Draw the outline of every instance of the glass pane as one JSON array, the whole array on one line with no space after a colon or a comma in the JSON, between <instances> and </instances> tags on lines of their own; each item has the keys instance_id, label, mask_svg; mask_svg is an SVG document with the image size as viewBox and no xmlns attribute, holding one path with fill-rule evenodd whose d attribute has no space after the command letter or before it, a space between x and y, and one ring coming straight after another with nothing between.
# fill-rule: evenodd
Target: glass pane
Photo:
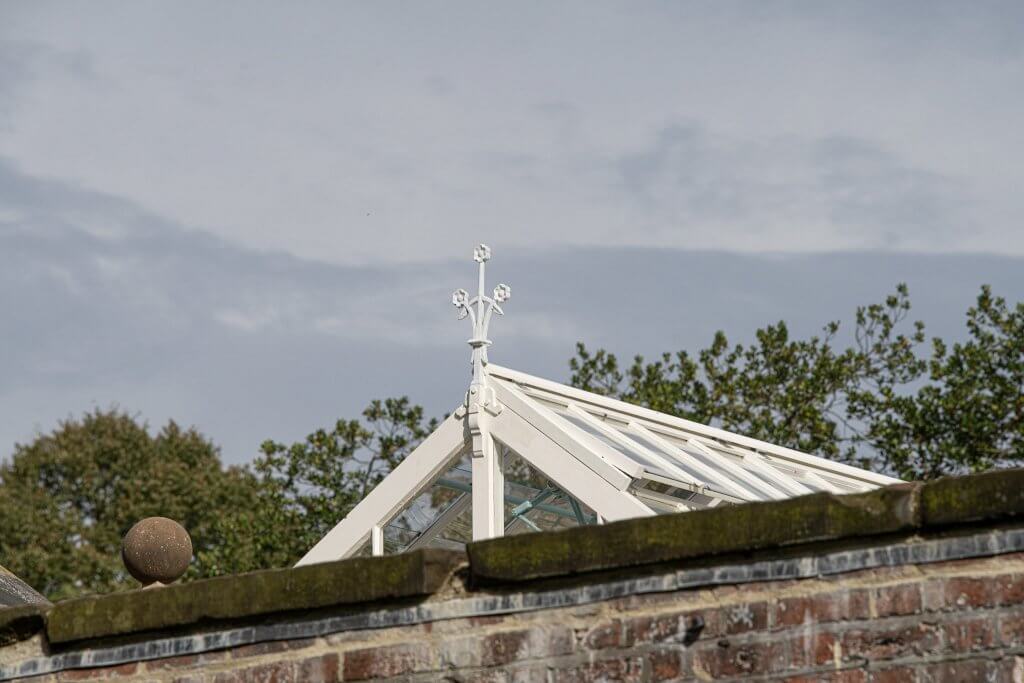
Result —
<instances>
[{"instance_id":1,"label":"glass pane","mask_svg":"<svg viewBox=\"0 0 1024 683\"><path fill-rule=\"evenodd\" d=\"M431 529L435 522L453 505L469 492L471 481L470 454L465 454L460 458L430 486L418 495L397 515L384 528L384 554L390 554L404 552L425 532L435 533L440 530ZM444 544L444 533L427 544L437 547L451 547Z\"/></svg>"},{"instance_id":2,"label":"glass pane","mask_svg":"<svg viewBox=\"0 0 1024 683\"><path fill-rule=\"evenodd\" d=\"M511 451L505 456L505 507L506 535L513 535L540 530L547 531L580 526L581 520L585 524L596 524L596 514L587 506L573 499L545 476Z\"/></svg>"},{"instance_id":3,"label":"glass pane","mask_svg":"<svg viewBox=\"0 0 1024 683\"><path fill-rule=\"evenodd\" d=\"M579 416L569 412L560 412L561 416L577 427L599 440L624 456L629 460L638 464L646 470L667 477L672 477L671 473L665 471L661 464L651 458L639 448L632 448L627 445L619 443L608 436L598 428Z\"/></svg>"}]
</instances>

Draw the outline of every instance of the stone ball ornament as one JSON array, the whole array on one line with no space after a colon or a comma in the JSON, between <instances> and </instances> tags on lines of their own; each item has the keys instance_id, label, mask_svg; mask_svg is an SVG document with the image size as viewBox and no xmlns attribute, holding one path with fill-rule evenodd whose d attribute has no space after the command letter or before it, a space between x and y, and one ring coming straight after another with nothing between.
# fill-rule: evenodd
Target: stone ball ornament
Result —
<instances>
[{"instance_id":1,"label":"stone ball ornament","mask_svg":"<svg viewBox=\"0 0 1024 683\"><path fill-rule=\"evenodd\" d=\"M184 527L175 521L164 517L149 517L138 522L127 532L122 543L122 559L126 569L132 576L146 587L171 583L180 577L186 571L191 560L193 549L191 539Z\"/></svg>"}]
</instances>

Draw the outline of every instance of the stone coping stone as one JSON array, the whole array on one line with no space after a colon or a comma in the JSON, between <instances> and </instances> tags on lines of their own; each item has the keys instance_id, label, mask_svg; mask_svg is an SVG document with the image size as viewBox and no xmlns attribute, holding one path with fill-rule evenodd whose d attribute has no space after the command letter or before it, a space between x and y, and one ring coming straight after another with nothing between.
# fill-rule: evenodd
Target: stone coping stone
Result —
<instances>
[{"instance_id":1,"label":"stone coping stone","mask_svg":"<svg viewBox=\"0 0 1024 683\"><path fill-rule=\"evenodd\" d=\"M468 544L466 553L433 549L382 557L348 559L336 562L226 576L163 587L67 600L50 607L49 603L0 608L0 644L32 634L45 614L47 637L52 644L180 627L205 620L237 620L275 613L425 596L439 591L468 556L470 585L519 584L527 581L729 555L741 555L785 547L1004 520L1024 516L1024 468L936 480L929 483L899 484L860 494L842 495L823 493L779 501L751 503L671 515L663 515L559 531L519 535Z\"/></svg>"},{"instance_id":2,"label":"stone coping stone","mask_svg":"<svg viewBox=\"0 0 1024 683\"><path fill-rule=\"evenodd\" d=\"M911 530L918 525L917 484L900 484L860 494L840 495L821 493L778 501L750 503L676 514L655 516L541 534L527 534L473 543L468 546L472 579L480 583L516 582L734 553L744 553L791 545Z\"/></svg>"},{"instance_id":3,"label":"stone coping stone","mask_svg":"<svg viewBox=\"0 0 1024 683\"><path fill-rule=\"evenodd\" d=\"M944 478L927 483L902 483L859 494L838 495L823 492L786 500L735 505L671 515L662 515L554 532L520 535L468 544L471 578L475 584L511 583L729 554L741 554L800 544L833 541L985 521L1008 519L1024 515L1024 469L1009 469L974 475Z\"/></svg>"},{"instance_id":4,"label":"stone coping stone","mask_svg":"<svg viewBox=\"0 0 1024 683\"><path fill-rule=\"evenodd\" d=\"M0 647L29 638L44 629L45 623L45 615L51 604L32 604L22 605L0 609Z\"/></svg>"},{"instance_id":5,"label":"stone coping stone","mask_svg":"<svg viewBox=\"0 0 1024 683\"><path fill-rule=\"evenodd\" d=\"M414 552L382 557L358 558L291 568L266 570L166 586L67 600L55 604L47 616L46 633L51 644L177 627L205 620L237 619L272 613L422 596L436 592L466 559L465 553L435 549L423 549Z\"/></svg>"}]
</instances>

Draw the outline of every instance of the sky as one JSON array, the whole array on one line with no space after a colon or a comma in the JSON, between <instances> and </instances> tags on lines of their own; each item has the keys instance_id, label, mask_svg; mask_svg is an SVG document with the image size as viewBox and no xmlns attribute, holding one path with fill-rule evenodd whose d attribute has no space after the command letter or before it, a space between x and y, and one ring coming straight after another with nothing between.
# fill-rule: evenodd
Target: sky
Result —
<instances>
[{"instance_id":1,"label":"sky","mask_svg":"<svg viewBox=\"0 0 1024 683\"><path fill-rule=\"evenodd\" d=\"M863 2L264 3L148 2L51 3L0 3L0 456L71 415L116 405L158 426L170 418L197 427L223 447L225 461L246 462L264 439L291 440L360 410L372 398L406 394L438 416L458 404L468 376L467 322L456 322L450 290L475 285L472 246L483 241L493 248L492 274L513 286L506 316L492 324L493 361L564 382L576 340L628 355L705 346L717 328L744 342L758 326L781 319L805 335L908 282L917 316L946 338L962 334L963 314L983 282L1013 301L1024 300L1024 172L1024 5L1018 2Z\"/></svg>"}]
</instances>

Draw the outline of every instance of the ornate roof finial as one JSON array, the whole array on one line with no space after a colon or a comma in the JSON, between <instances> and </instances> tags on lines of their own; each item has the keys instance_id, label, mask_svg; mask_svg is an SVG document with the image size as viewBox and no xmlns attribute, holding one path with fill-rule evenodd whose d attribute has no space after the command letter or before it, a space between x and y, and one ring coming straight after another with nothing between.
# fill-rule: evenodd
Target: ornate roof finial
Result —
<instances>
[{"instance_id":1,"label":"ornate roof finial","mask_svg":"<svg viewBox=\"0 0 1024 683\"><path fill-rule=\"evenodd\" d=\"M490 320L494 311L503 316L503 311L500 305L511 298L511 288L505 284L500 284L493 289L493 298L485 294L485 265L491 256L491 250L487 245L481 244L474 249L473 259L479 264L478 294L470 299L467 290L458 289L453 293L452 302L460 311L458 319L470 318L473 326L473 337L467 341L472 349L473 381L477 383L483 381L483 369L487 362L487 347L492 343L487 337Z\"/></svg>"}]
</instances>

